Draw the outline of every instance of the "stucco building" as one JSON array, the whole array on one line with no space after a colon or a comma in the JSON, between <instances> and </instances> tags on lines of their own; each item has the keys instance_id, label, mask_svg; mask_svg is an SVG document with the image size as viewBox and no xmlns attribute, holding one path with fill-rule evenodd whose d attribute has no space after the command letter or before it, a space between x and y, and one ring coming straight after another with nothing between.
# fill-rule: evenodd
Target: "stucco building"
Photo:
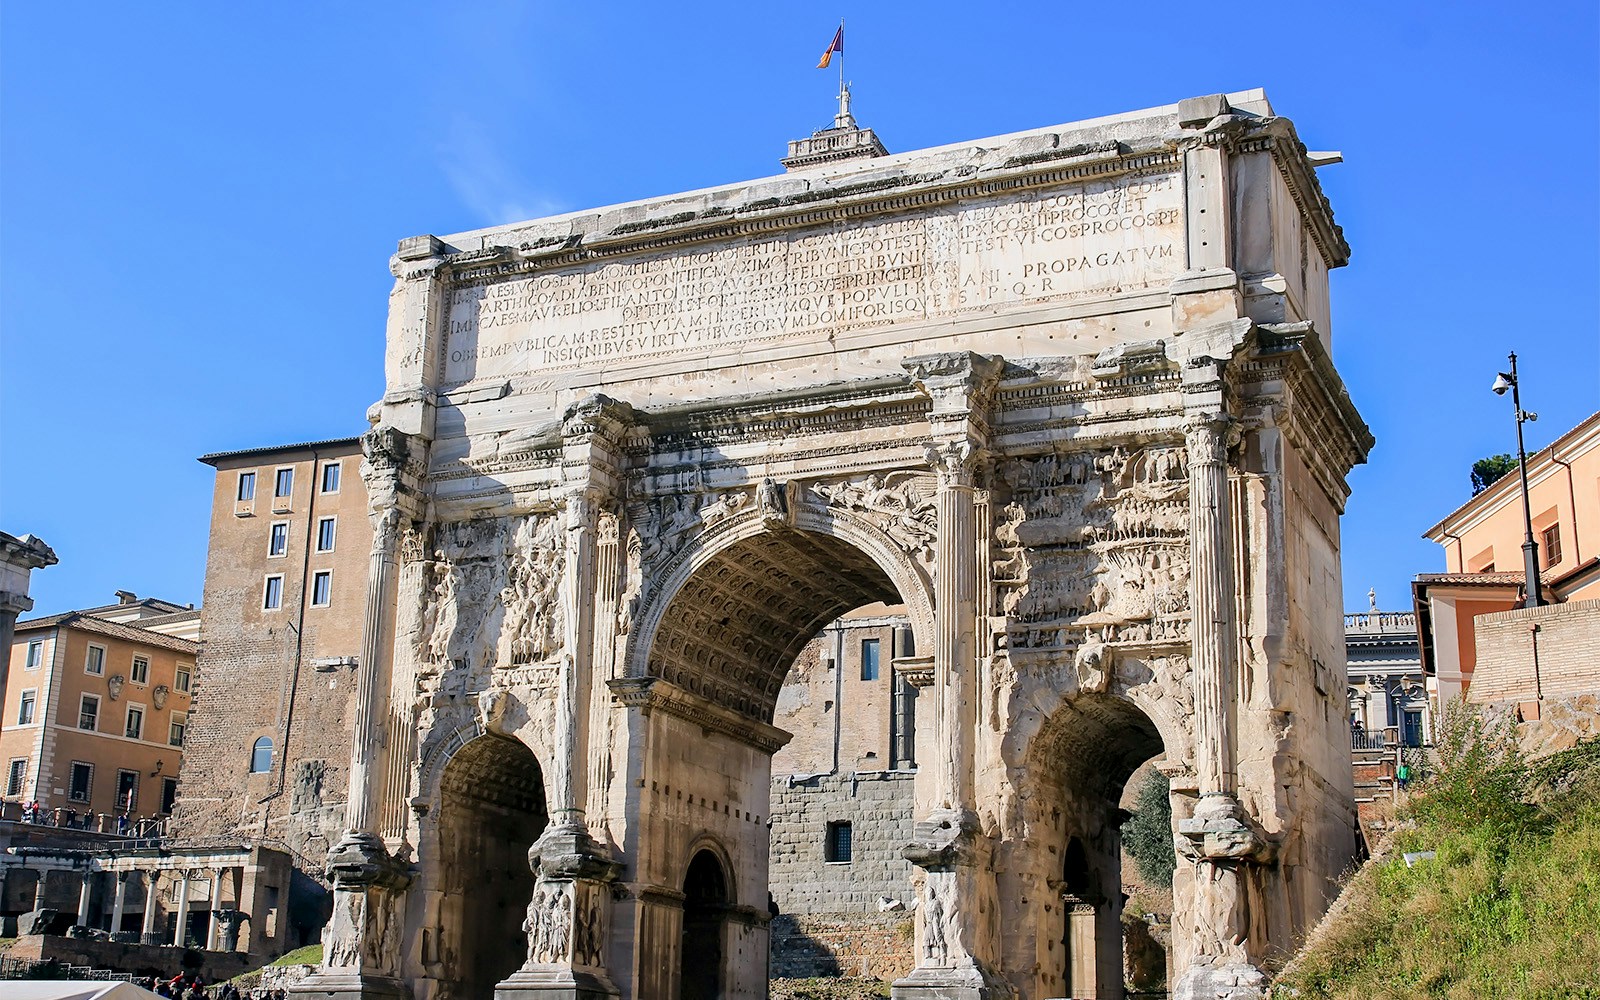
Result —
<instances>
[{"instance_id":1,"label":"stucco building","mask_svg":"<svg viewBox=\"0 0 1600 1000\"><path fill-rule=\"evenodd\" d=\"M199 612L192 608L121 591L115 604L17 622L0 732L0 760L5 764L3 795L10 804L37 802L53 820L94 817L94 824L124 813L131 818L164 816L172 807L185 749L198 644Z\"/></svg>"},{"instance_id":2,"label":"stucco building","mask_svg":"<svg viewBox=\"0 0 1600 1000\"><path fill-rule=\"evenodd\" d=\"M1424 535L1444 548L1445 573L1418 575L1413 586L1423 666L1436 684L1436 707L1471 692L1480 657L1476 632L1481 616L1511 611L1521 605L1525 583L1522 550L1525 531L1519 474L1513 470L1429 529ZM1532 528L1539 547L1541 582L1546 599L1556 604L1600 598L1600 413L1595 413L1528 458L1527 470Z\"/></svg>"},{"instance_id":3,"label":"stucco building","mask_svg":"<svg viewBox=\"0 0 1600 1000\"><path fill-rule=\"evenodd\" d=\"M317 870L342 817L351 742L353 677L361 642L370 533L358 438L345 438L209 454L200 460L216 469L202 615L204 645L196 669L195 704L174 824L175 833L193 844L228 838L280 845L300 856L303 867Z\"/></svg>"}]
</instances>

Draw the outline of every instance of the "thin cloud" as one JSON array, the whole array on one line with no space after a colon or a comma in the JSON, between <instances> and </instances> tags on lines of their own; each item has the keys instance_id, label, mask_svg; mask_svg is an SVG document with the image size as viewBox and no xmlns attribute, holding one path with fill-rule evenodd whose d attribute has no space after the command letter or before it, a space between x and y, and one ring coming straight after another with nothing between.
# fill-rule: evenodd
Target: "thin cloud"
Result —
<instances>
[{"instance_id":1,"label":"thin cloud","mask_svg":"<svg viewBox=\"0 0 1600 1000\"><path fill-rule=\"evenodd\" d=\"M477 221L485 226L500 225L559 213L567 209L562 202L539 193L500 152L482 123L465 117L456 117L450 124L447 141L439 148L439 166L460 202Z\"/></svg>"}]
</instances>

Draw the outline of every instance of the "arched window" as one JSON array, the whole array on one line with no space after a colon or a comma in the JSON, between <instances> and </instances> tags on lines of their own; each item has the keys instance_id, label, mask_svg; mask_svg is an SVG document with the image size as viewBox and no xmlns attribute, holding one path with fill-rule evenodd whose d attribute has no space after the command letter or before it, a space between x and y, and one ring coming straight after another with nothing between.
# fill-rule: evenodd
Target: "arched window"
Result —
<instances>
[{"instance_id":1,"label":"arched window","mask_svg":"<svg viewBox=\"0 0 1600 1000\"><path fill-rule=\"evenodd\" d=\"M272 763L273 745L271 738L264 736L255 741L250 761L250 773L265 773L270 771Z\"/></svg>"}]
</instances>

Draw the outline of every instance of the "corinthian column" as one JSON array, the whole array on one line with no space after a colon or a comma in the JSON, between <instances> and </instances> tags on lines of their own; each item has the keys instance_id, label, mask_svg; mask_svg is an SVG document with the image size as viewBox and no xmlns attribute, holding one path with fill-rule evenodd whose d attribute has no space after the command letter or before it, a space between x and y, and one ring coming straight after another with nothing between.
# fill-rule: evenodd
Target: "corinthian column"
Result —
<instances>
[{"instance_id":1,"label":"corinthian column","mask_svg":"<svg viewBox=\"0 0 1600 1000\"><path fill-rule=\"evenodd\" d=\"M1179 1000L1209 1000L1220 995L1244 999L1262 995L1266 979L1249 954L1246 865L1269 859L1272 847L1259 834L1237 799L1236 680L1239 664L1236 618L1237 601L1229 486L1229 452L1238 439L1238 426L1228 411L1228 365L1250 327L1247 319L1191 334L1208 349L1190 360L1184 369L1186 413L1184 428L1188 458L1190 499L1191 682L1193 691L1196 788L1200 796L1192 816L1178 820L1176 844L1180 856L1192 865L1191 891L1183 908L1184 939L1174 943L1184 967L1172 995Z\"/></svg>"},{"instance_id":2,"label":"corinthian column","mask_svg":"<svg viewBox=\"0 0 1600 1000\"><path fill-rule=\"evenodd\" d=\"M548 766L550 824L528 853L537 880L527 911L528 953L523 968L495 987L498 1000L539 997L597 997L618 994L606 970L605 958L610 905L609 884L621 870L606 847L593 839L585 819L589 795L590 723L594 709L597 634L605 629L598 620L615 612L614 582L596 583L603 570L601 528L621 493L619 438L633 418L631 407L597 394L569 407L563 420L563 455L565 552L560 590L564 632L559 670L552 758ZM613 563L616 542L613 531L607 538Z\"/></svg>"},{"instance_id":3,"label":"corinthian column","mask_svg":"<svg viewBox=\"0 0 1600 1000\"><path fill-rule=\"evenodd\" d=\"M1193 613L1191 629L1197 777L1201 796L1234 798L1236 790L1233 677L1237 660L1234 612L1236 605L1229 504L1227 454L1233 421L1224 414L1194 414L1185 423L1190 486L1191 605Z\"/></svg>"},{"instance_id":4,"label":"corinthian column","mask_svg":"<svg viewBox=\"0 0 1600 1000\"><path fill-rule=\"evenodd\" d=\"M980 832L974 808L974 780L978 653L976 639L978 625L976 537L978 476L986 455L990 396L1002 366L999 359L961 353L909 359L905 364L915 383L931 398L929 464L938 476L934 582L934 633L932 695L933 754L920 763L928 778L919 778L917 823L904 856L925 871L917 915L916 969L892 988L896 998L974 998L990 996L998 944L979 915L995 905L994 885L987 871L990 846Z\"/></svg>"},{"instance_id":5,"label":"corinthian column","mask_svg":"<svg viewBox=\"0 0 1600 1000\"><path fill-rule=\"evenodd\" d=\"M401 479L411 453L410 439L393 427L377 426L363 437L362 477L367 488L373 532L360 659L358 663L354 734L344 835L327 856L328 875L333 884L333 915L326 931L323 969L294 988L294 993L337 998L406 996L408 992L399 980L401 897L410 880L408 852L392 857L377 827L383 814L385 746L390 704L389 671L393 645L396 553L401 525L412 502Z\"/></svg>"}]
</instances>

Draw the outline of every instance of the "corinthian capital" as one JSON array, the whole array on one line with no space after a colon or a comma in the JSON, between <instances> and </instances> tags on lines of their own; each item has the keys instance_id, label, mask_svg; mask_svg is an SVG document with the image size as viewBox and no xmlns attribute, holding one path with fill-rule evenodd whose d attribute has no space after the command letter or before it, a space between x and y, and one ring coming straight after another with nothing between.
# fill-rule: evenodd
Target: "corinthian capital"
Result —
<instances>
[{"instance_id":1,"label":"corinthian capital","mask_svg":"<svg viewBox=\"0 0 1600 1000\"><path fill-rule=\"evenodd\" d=\"M1217 465L1226 464L1228 451L1240 441L1240 429L1236 420L1226 413L1200 413L1187 416L1183 424L1190 465L1212 464Z\"/></svg>"}]
</instances>

